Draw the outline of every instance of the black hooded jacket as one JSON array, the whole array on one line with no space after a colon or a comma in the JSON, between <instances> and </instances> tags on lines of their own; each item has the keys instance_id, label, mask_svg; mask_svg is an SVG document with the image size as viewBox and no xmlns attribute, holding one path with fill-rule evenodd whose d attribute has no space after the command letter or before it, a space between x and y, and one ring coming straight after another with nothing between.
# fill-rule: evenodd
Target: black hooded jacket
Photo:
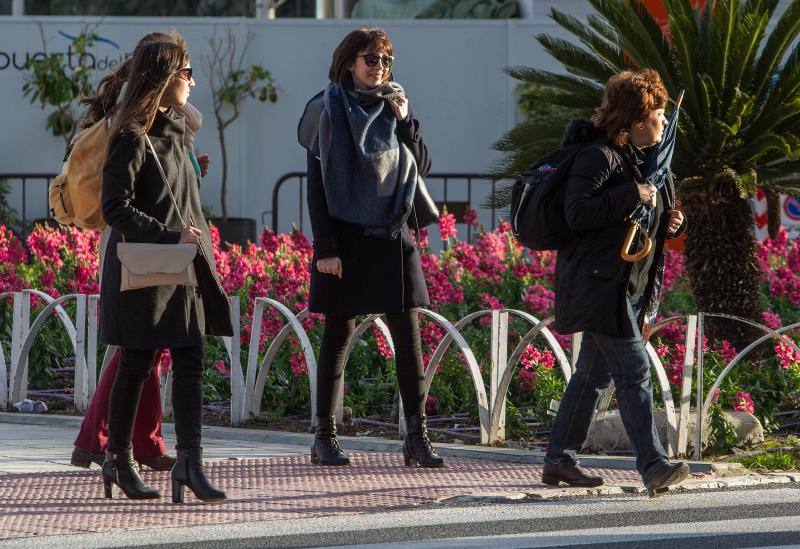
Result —
<instances>
[{"instance_id":1,"label":"black hooded jacket","mask_svg":"<svg viewBox=\"0 0 800 549\"><path fill-rule=\"evenodd\" d=\"M589 120L575 120L565 134L564 145L589 140L593 142L577 154L566 182L564 207L567 223L578 234L557 256L555 279L555 328L562 333L589 331L620 337L634 337L639 335L642 319L632 319L629 313L628 288L633 264L624 261L621 257L621 249L630 225L627 218L640 203L636 181L638 177L635 165L642 163L642 157L629 145L620 149L598 133ZM657 304L663 265L663 252L668 216L662 215L654 221L651 237L655 237L652 255L655 259L648 263L647 283L643 291L647 310L654 310ZM667 209L674 207L676 197L671 176L657 197ZM679 232L669 237L676 237L684 230L682 226Z\"/></svg>"}]
</instances>

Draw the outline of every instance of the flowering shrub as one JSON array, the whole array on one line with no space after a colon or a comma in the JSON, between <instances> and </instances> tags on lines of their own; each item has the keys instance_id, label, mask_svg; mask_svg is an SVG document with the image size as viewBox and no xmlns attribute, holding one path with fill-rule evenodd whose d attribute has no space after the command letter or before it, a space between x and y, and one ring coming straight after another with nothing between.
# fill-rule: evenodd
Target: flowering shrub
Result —
<instances>
[{"instance_id":1,"label":"flowering shrub","mask_svg":"<svg viewBox=\"0 0 800 549\"><path fill-rule=\"evenodd\" d=\"M458 240L455 218L446 212L438 229L447 247L438 254L429 249L426 229L418 237L424 275L432 302L431 308L454 322L475 311L507 308L522 310L542 320L553 313L555 253L526 251L517 243L505 221L494 231L476 230L470 242ZM218 232L212 227L215 257L224 290L241 298L241 364L246 367L254 300L258 297L275 298L297 314L307 307L313 249L303 233L277 234L265 229L257 243L220 249ZM36 227L23 246L7 228L0 226L0 292L33 287L54 295L98 292L97 233L68 228ZM783 343L768 342L729 373L714 400L724 407L754 412L769 426L782 403L800 401L800 356ZM345 404L351 406L357 416L392 417L397 411L394 357L386 338L375 328L354 345L347 367ZM800 240L788 241L784 232L776 239L762 244L757 258L764 274L762 321L773 328L800 321ZM552 352L540 336L522 350L520 363L508 397L515 414L534 415L546 424L552 419L546 414L551 400L559 398L566 384ZM262 409L273 417L294 414L308 415L310 408L308 367L298 341L291 336L279 350L267 377ZM474 420L477 416L473 384L464 359L453 344L438 364L426 408L441 413L467 412ZM54 322L48 321L30 356L31 385L42 388L52 382L53 373L72 353L67 337ZM661 319L693 312L695 307L680 253L668 250ZM679 396L685 352L685 327L681 323L666 325L651 340L667 371L674 398ZM223 343L217 337L208 341L205 375L205 398L208 403L225 401L230 393L230 365ZM485 384L488 380L490 315L486 315L461 329L480 365ZM739 353L728 341L704 341L707 392L723 367ZM286 321L273 309L267 310L258 336L259 362ZM421 328L424 361L428 362L446 333L438 324L422 319ZM310 314L302 321L313 346L318 349L323 333L322 315ZM512 314L509 345L509 355L531 326ZM4 299L0 303L1 339L6 346L10 338L11 303ZM570 337L555 333L555 337L569 353ZM464 219L477 229L477 215L469 210Z\"/></svg>"}]
</instances>

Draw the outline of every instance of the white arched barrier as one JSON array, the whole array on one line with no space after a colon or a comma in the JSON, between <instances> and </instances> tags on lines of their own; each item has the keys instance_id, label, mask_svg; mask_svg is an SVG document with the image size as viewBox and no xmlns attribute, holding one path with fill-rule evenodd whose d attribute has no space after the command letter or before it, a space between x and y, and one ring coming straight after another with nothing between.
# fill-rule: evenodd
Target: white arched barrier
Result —
<instances>
[{"instance_id":1,"label":"white arched barrier","mask_svg":"<svg viewBox=\"0 0 800 549\"><path fill-rule=\"evenodd\" d=\"M498 350L497 357L492 362L498 366L498 370L494 370L491 376L492 382L492 402L490 426L490 439L493 443L505 439L504 426L506 397L516 369L527 347L536 336L540 335L554 321L553 316L541 321L533 318L533 326L522 338L515 348L508 360L504 360L505 354L504 344L507 338L508 311L492 311L492 331L493 339L497 336L497 344L493 340L492 348ZM570 380L571 371L564 355L564 362L558 361L567 382ZM556 345L563 356L563 351L556 341ZM496 323L499 328L494 328Z\"/></svg>"},{"instance_id":2,"label":"white arched barrier","mask_svg":"<svg viewBox=\"0 0 800 549\"><path fill-rule=\"evenodd\" d=\"M86 373L85 337L86 315L86 306L87 302L85 294L70 294L54 299L49 295L37 290L24 290L28 297L25 301L30 305L30 296L35 295L48 303L39 314L29 329L25 329L25 323L23 318L21 328L27 332L16 359L12 358L12 370L14 374L11 395L13 400L25 398L27 391L27 361L34 340L41 328L52 312L56 312L69 336L75 352L74 387L74 406L81 411L85 410L88 405L88 382ZM76 299L76 321L74 325L61 304L72 299Z\"/></svg>"},{"instance_id":3,"label":"white arched barrier","mask_svg":"<svg viewBox=\"0 0 800 549\"><path fill-rule=\"evenodd\" d=\"M552 320L548 321L533 333L529 331L529 338L524 345L520 342L512 355L516 357L513 362L506 360L507 347L508 319L509 315L514 315L533 325L534 329L541 324L540 320L526 312L512 309L484 310L471 313L460 320L452 327L461 339L460 330L478 318L488 315L493 315L490 384L490 412L486 420L486 425L481 425L482 434L485 427L489 441L497 441L504 437L503 429L506 395L515 366L530 340L541 332L552 351L567 381L569 380L571 373L569 362L561 346L547 326ZM454 339L448 330L432 355L426 370L425 393L427 397L433 377L440 361ZM508 368L512 370L509 376L509 383L501 391L501 382ZM475 379L473 373L473 383L476 387L476 394L479 394ZM482 380L480 386L485 393Z\"/></svg>"},{"instance_id":4,"label":"white arched barrier","mask_svg":"<svg viewBox=\"0 0 800 549\"><path fill-rule=\"evenodd\" d=\"M21 311L22 292L2 292L0 295L0 300L12 297L12 313L11 340L9 343L9 362L7 367L6 356L3 347L2 341L0 341L0 409L5 409L8 405L11 398L11 381L14 377L14 373L9 371L15 359L17 351L20 345L18 334L18 329L23 323L17 321L18 312Z\"/></svg>"},{"instance_id":5,"label":"white arched barrier","mask_svg":"<svg viewBox=\"0 0 800 549\"><path fill-rule=\"evenodd\" d=\"M250 412L254 417L261 413L261 404L267 377L272 363L276 357L281 346L289 337L294 332L295 328L292 323L287 323L282 328L270 344L265 353L261 361L260 366L257 362L257 348L254 356L253 352L252 333L247 368L249 378L249 372L253 369L255 377L255 384L247 393L251 395L249 408ZM307 308L301 311L295 316L300 323L308 317L310 313ZM257 372L253 367L257 367Z\"/></svg>"},{"instance_id":6,"label":"white arched barrier","mask_svg":"<svg viewBox=\"0 0 800 549\"><path fill-rule=\"evenodd\" d=\"M775 329L770 328L762 324L736 316L717 313L699 313L698 332L698 340L702 342L702 333L704 321L704 317L713 317L737 321L762 330L766 334L753 342L735 356L720 373L706 395L703 395L703 351L702 344L698 345L697 392L697 424L694 456L696 460L702 459L702 443L704 423L714 394L731 370L748 354L755 348L769 339L776 339L790 347L794 352L800 355L800 350L793 340L783 335L787 331L800 328L800 322L788 326Z\"/></svg>"},{"instance_id":7,"label":"white arched barrier","mask_svg":"<svg viewBox=\"0 0 800 549\"><path fill-rule=\"evenodd\" d=\"M476 394L480 433L480 444L489 444L490 418L490 408L481 372L471 348L455 325L438 313L427 309L420 308L419 312L435 322L445 330L445 336L439 344L430 359L425 371L424 399L426 399L439 363L451 342L455 341L466 362Z\"/></svg>"},{"instance_id":8,"label":"white arched barrier","mask_svg":"<svg viewBox=\"0 0 800 549\"><path fill-rule=\"evenodd\" d=\"M570 379L573 370L562 348L548 328L553 318L540 320L525 312L516 310L487 310L471 313L454 324L432 310L420 309L420 313L445 329L445 334L434 350L425 372L425 395L429 391L435 372L451 343L455 341L464 358L475 390L480 424L481 444L502 439L506 396L516 367L526 347L535 337L542 335L552 350L566 380ZM695 458L700 459L703 426L713 395L730 372L751 351L769 339L777 339L800 355L800 348L783 333L800 327L800 323L775 329L736 316L712 313L667 318L654 326L652 335L673 322L686 321L686 346L682 379L680 416L677 422L668 380L660 359L650 343L646 348L661 388L668 420L668 454L685 453L688 443L687 428L695 355L696 359L697 423L699 427L695 447ZM56 313L75 350L75 407L85 409L96 387L97 333L98 295L73 294L54 298L38 290L0 293L0 298L14 297L10 348L10 373L5 370L5 348L0 344L0 404L6 406L10 400L25 398L27 385L27 359L34 342L47 318ZM310 341L301 323L310 315L307 309L295 315L280 302L267 298L256 298L246 380L242 371L240 356L239 316L240 306L238 297L230 298L235 336L223 338L231 367L231 423L237 425L252 414L258 414L269 369L281 345L293 332L299 339L308 367L313 407L316 402L316 361ZM734 320L760 329L766 334L750 344L727 364L707 393L703 394L703 350L700 344L706 316ZM492 315L490 389L487 395L480 369L473 353L460 331L469 323L485 315ZM287 321L270 345L259 366L258 355L261 326L266 306L276 308ZM380 315L369 315L356 329L347 351L348 358L355 344L373 324L379 328L393 352L394 347L390 331ZM521 317L532 325L506 360L509 316ZM166 415L171 407L171 375L164 378L162 400ZM30 325L30 308L32 296L37 296L47 304ZM75 324L61 305L72 299L76 300ZM611 392L607 393L601 401L596 418L601 419L606 412ZM108 346L100 372L104 371L116 351L116 347ZM401 399L401 433L403 415Z\"/></svg>"},{"instance_id":9,"label":"white arched barrier","mask_svg":"<svg viewBox=\"0 0 800 549\"><path fill-rule=\"evenodd\" d=\"M293 330L300 343L306 362L311 388L312 414L312 422L316 415L316 360L313 352L313 348L302 325L302 321L308 314L307 308L300 312L301 318L280 302L270 298L260 297L255 299L247 366L246 382L241 389L241 410L240 417L245 420L251 413L260 414L260 407L267 374L280 346ZM267 307L275 308L286 319L287 323L269 347L259 369L258 356L261 328L264 312Z\"/></svg>"},{"instance_id":10,"label":"white arched barrier","mask_svg":"<svg viewBox=\"0 0 800 549\"><path fill-rule=\"evenodd\" d=\"M686 327L685 332L685 348L682 371L681 398L677 428L677 438L674 455L686 455L688 446L688 426L690 411L695 349L697 344L698 328L698 315L686 315L669 317L655 324L651 331L651 336L667 326L685 320ZM671 440L668 436L671 445Z\"/></svg>"},{"instance_id":11,"label":"white arched barrier","mask_svg":"<svg viewBox=\"0 0 800 549\"><path fill-rule=\"evenodd\" d=\"M8 372L6 375L6 365L3 361L3 397L6 406L10 402L27 397L27 361L22 365L25 369L26 380L22 392L22 397L14 393L14 381L16 377L16 370L23 341L27 335L28 328L30 324L30 300L28 295L21 292L0 292L0 298L13 297L12 308L12 315L11 338L9 352L10 359Z\"/></svg>"}]
</instances>

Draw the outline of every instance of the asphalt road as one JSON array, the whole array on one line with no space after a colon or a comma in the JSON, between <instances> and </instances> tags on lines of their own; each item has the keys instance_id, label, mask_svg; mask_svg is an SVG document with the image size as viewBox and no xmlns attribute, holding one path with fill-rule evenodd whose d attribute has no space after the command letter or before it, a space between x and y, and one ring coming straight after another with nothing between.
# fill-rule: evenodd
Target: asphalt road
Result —
<instances>
[{"instance_id":1,"label":"asphalt road","mask_svg":"<svg viewBox=\"0 0 800 549\"><path fill-rule=\"evenodd\" d=\"M745 489L717 492L673 494L654 500L639 496L570 500L439 507L393 512L187 528L168 528L99 534L42 537L0 542L0 548L11 547L27 548L56 547L60 549L110 547L220 549L329 546L398 548L481 547L639 547L648 549L693 547L800 547L800 489L785 487Z\"/></svg>"}]
</instances>

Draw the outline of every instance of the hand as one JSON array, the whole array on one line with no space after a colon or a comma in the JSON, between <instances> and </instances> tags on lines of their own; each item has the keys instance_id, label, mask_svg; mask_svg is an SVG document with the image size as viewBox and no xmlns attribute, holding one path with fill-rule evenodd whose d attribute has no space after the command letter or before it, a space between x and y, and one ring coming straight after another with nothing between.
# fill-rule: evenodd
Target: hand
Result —
<instances>
[{"instance_id":1,"label":"hand","mask_svg":"<svg viewBox=\"0 0 800 549\"><path fill-rule=\"evenodd\" d=\"M207 175L208 169L210 163L210 159L208 154L203 154L196 157L199 165L202 177L205 177Z\"/></svg>"},{"instance_id":2,"label":"hand","mask_svg":"<svg viewBox=\"0 0 800 549\"><path fill-rule=\"evenodd\" d=\"M327 258L319 259L316 264L319 272L336 276L341 279L342 277L342 264L339 257L329 257Z\"/></svg>"},{"instance_id":3,"label":"hand","mask_svg":"<svg viewBox=\"0 0 800 549\"><path fill-rule=\"evenodd\" d=\"M668 210L669 220L667 230L670 233L676 233L684 223L685 217L682 211L672 209L674 210Z\"/></svg>"},{"instance_id":4,"label":"hand","mask_svg":"<svg viewBox=\"0 0 800 549\"><path fill-rule=\"evenodd\" d=\"M657 198L657 190L655 186L646 184L637 184L640 200L641 203L655 207Z\"/></svg>"},{"instance_id":5,"label":"hand","mask_svg":"<svg viewBox=\"0 0 800 549\"><path fill-rule=\"evenodd\" d=\"M399 120L403 120L407 118L409 110L408 109L408 101L406 97L401 97L394 100L388 100L389 104L393 110L397 119Z\"/></svg>"},{"instance_id":6,"label":"hand","mask_svg":"<svg viewBox=\"0 0 800 549\"><path fill-rule=\"evenodd\" d=\"M190 243L198 245L200 244L200 238L202 234L200 230L192 226L182 229L179 243Z\"/></svg>"}]
</instances>

